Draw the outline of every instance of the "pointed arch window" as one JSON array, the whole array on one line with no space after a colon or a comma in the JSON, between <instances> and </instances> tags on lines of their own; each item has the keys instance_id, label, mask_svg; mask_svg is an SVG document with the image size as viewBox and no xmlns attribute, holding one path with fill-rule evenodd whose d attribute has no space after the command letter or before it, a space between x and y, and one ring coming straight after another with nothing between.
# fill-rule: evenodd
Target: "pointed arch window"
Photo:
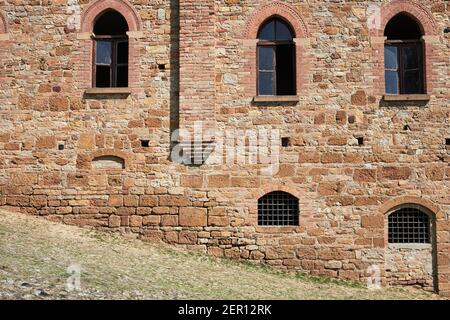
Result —
<instances>
[{"instance_id":1,"label":"pointed arch window","mask_svg":"<svg viewBox=\"0 0 450 320\"><path fill-rule=\"evenodd\" d=\"M128 87L128 54L129 49L127 32L128 30L128 25L126 20L121 14L114 10L107 10L98 17L94 23L93 38L95 43L94 50L93 86L100 88Z\"/></svg>"},{"instance_id":2,"label":"pointed arch window","mask_svg":"<svg viewBox=\"0 0 450 320\"><path fill-rule=\"evenodd\" d=\"M424 48L421 40L423 33L419 24L413 18L406 14L400 13L393 17L388 23L385 28L384 35L387 39L385 43L385 86L386 94L390 95L415 94L425 94L424 71Z\"/></svg>"},{"instance_id":3,"label":"pointed arch window","mask_svg":"<svg viewBox=\"0 0 450 320\"><path fill-rule=\"evenodd\" d=\"M295 36L291 26L287 24L284 20L275 17L266 21L260 28L258 32L257 59L258 74L257 81L258 95L263 96L269 96L296 95L296 90L295 44L293 40Z\"/></svg>"}]
</instances>

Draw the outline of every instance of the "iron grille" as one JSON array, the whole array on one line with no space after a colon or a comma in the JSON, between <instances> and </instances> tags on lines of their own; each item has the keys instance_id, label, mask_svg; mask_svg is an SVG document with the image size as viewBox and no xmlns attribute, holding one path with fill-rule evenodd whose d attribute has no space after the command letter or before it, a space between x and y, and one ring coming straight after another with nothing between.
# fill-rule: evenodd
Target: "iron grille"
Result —
<instances>
[{"instance_id":1,"label":"iron grille","mask_svg":"<svg viewBox=\"0 0 450 320\"><path fill-rule=\"evenodd\" d=\"M430 243L430 224L429 217L427 214L416 208L406 207L408 208L402 208L389 215L388 220L388 239L389 243Z\"/></svg>"},{"instance_id":2,"label":"iron grille","mask_svg":"<svg viewBox=\"0 0 450 320\"><path fill-rule=\"evenodd\" d=\"M288 193L280 191L275 191L265 195L258 200L258 225L269 226L284 226L299 225L299 206L298 199L294 196Z\"/></svg>"}]
</instances>

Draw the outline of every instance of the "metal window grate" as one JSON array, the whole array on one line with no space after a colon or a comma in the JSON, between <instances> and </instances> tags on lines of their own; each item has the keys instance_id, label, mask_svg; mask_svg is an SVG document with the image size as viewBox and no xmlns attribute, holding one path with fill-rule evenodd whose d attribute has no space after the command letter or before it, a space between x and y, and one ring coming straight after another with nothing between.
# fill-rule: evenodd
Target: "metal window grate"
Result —
<instances>
[{"instance_id":1,"label":"metal window grate","mask_svg":"<svg viewBox=\"0 0 450 320\"><path fill-rule=\"evenodd\" d=\"M275 191L265 195L258 200L258 225L269 226L288 226L299 225L299 203L296 197L288 193L280 191Z\"/></svg>"},{"instance_id":2,"label":"metal window grate","mask_svg":"<svg viewBox=\"0 0 450 320\"><path fill-rule=\"evenodd\" d=\"M416 208L406 207L408 208L402 208L389 215L388 220L388 239L389 243L430 243L430 222L429 217L427 214Z\"/></svg>"}]
</instances>

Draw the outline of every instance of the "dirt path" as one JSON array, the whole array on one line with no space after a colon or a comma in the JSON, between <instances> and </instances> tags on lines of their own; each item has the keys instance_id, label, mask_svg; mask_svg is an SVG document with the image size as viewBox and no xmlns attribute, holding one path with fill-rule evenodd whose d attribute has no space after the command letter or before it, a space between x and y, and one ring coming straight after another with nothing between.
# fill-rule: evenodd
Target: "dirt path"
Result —
<instances>
[{"instance_id":1,"label":"dirt path","mask_svg":"<svg viewBox=\"0 0 450 320\"><path fill-rule=\"evenodd\" d=\"M369 290L362 287L322 278L315 278L282 273L271 269L223 259L216 259L178 249L162 244L150 243L92 230L50 222L44 219L10 212L0 209L0 299L7 299L435 299L439 296L420 291L395 289ZM81 265L80 290L68 291L65 284L68 278L67 267Z\"/></svg>"}]
</instances>

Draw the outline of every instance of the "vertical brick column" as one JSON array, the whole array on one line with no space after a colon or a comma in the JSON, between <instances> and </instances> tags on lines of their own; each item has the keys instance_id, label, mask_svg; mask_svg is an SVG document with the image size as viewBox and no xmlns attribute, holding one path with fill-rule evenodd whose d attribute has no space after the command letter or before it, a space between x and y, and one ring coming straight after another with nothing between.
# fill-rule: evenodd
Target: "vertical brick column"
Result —
<instances>
[{"instance_id":1,"label":"vertical brick column","mask_svg":"<svg viewBox=\"0 0 450 320\"><path fill-rule=\"evenodd\" d=\"M80 84L78 89L84 89L92 87L92 70L93 62L92 58L93 48L93 42L91 38L92 33L90 32L77 33L77 40L79 41L78 50L78 54L73 57L77 77Z\"/></svg>"},{"instance_id":2,"label":"vertical brick column","mask_svg":"<svg viewBox=\"0 0 450 320\"><path fill-rule=\"evenodd\" d=\"M438 63L438 57L437 53L439 44L440 44L440 40L439 36L431 35L432 36L424 35L422 39L424 45L425 57L424 56L425 62L425 68L424 72L426 91L427 94L433 94L434 84L436 82L439 80L439 76L436 72L436 68L432 68L434 64ZM446 63L443 60L442 63Z\"/></svg>"},{"instance_id":3,"label":"vertical brick column","mask_svg":"<svg viewBox=\"0 0 450 320\"><path fill-rule=\"evenodd\" d=\"M195 121L201 121L203 130L215 128L215 60L214 56L215 52L215 26L214 1L210 0L201 1L185 0L180 0L180 43L179 47L180 61L180 128L192 131Z\"/></svg>"},{"instance_id":4,"label":"vertical brick column","mask_svg":"<svg viewBox=\"0 0 450 320\"><path fill-rule=\"evenodd\" d=\"M372 81L372 86L373 90L372 94L379 97L383 96L385 93L385 85L384 72L385 74L384 65L384 43L387 38L383 36L372 36L370 39L371 43L371 47L373 60L372 62L373 66L373 72L371 76L366 78L368 81Z\"/></svg>"}]
</instances>

